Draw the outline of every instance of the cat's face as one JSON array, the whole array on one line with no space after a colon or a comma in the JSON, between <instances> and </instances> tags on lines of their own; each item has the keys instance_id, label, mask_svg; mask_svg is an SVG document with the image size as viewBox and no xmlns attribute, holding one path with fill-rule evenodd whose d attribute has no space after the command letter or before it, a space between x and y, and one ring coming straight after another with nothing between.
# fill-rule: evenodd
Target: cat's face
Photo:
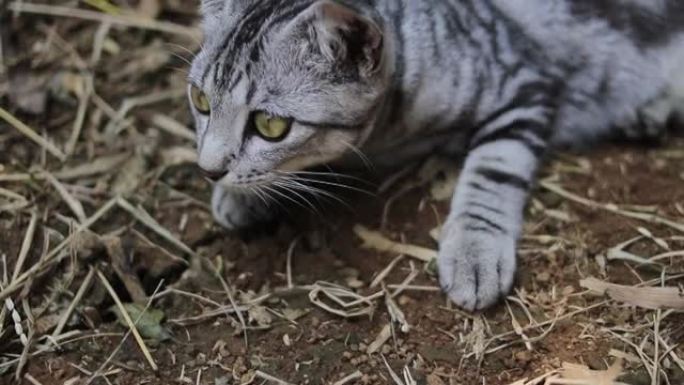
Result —
<instances>
[{"instance_id":1,"label":"cat's face","mask_svg":"<svg viewBox=\"0 0 684 385\"><path fill-rule=\"evenodd\" d=\"M378 25L355 11L327 0L316 1L278 0L247 1L243 0L205 0L203 7L204 12L205 44L192 65L188 94L196 123L200 167L223 185L237 188L269 183L289 173L334 161L362 143L373 123L388 84L387 54L382 31Z\"/></svg>"}]
</instances>

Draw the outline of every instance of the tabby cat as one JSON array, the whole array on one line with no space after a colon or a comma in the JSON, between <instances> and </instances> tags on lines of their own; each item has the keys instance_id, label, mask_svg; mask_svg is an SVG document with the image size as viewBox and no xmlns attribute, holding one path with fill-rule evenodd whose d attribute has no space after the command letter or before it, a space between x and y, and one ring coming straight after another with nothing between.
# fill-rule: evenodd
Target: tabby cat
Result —
<instances>
[{"instance_id":1,"label":"tabby cat","mask_svg":"<svg viewBox=\"0 0 684 385\"><path fill-rule=\"evenodd\" d=\"M512 288L516 266L516 243L521 233L524 208L541 162L553 148L580 145L615 136L646 138L658 135L672 118L681 117L684 104L684 0L202 0L205 41L191 68L188 92L196 122L200 168L215 182L212 205L216 220L229 229L238 229L268 219L273 212L264 196L294 199L282 191L295 190L316 173L308 171L315 166L334 163L360 150L374 162L399 164L420 155L467 153L450 212L441 235L438 263L441 285L452 301L469 311L489 307Z\"/></svg>"}]
</instances>

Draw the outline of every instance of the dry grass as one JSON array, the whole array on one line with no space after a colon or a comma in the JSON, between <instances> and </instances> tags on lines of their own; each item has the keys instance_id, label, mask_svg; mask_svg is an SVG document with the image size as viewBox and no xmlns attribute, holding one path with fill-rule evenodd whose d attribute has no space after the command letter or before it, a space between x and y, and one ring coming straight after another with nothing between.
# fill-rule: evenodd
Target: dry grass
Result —
<instances>
[{"instance_id":1,"label":"dry grass","mask_svg":"<svg viewBox=\"0 0 684 385\"><path fill-rule=\"evenodd\" d=\"M446 303L434 278L435 236L446 212L455 172L439 160L408 167L380 184L383 201L371 216L341 217L321 247L313 247L316 232L286 229L271 237L246 244L212 226L206 202L209 187L194 171L193 135L185 105L185 60L198 48L195 4L173 0L142 0L137 2L101 1L38 3L27 1L9 2L0 23L0 179L0 382L22 379L31 384L122 383L242 384L311 382L337 384L502 384L655 385L684 383L682 292L684 283L684 208L681 142L660 150L629 149L582 158L562 155L549 169L530 206L525 236L521 244L522 270L519 288L498 308L484 314L466 314ZM132 303L145 309L135 318L125 309ZM151 330L171 330L171 339L157 337ZM164 323L150 321L159 310L167 316ZM264 261L273 261L267 273L256 273ZM121 324L114 321L109 307L118 307ZM325 257L330 254L350 257L344 262ZM623 180L636 180L630 189L623 189ZM641 187L657 180L671 184Z\"/></svg>"}]
</instances>

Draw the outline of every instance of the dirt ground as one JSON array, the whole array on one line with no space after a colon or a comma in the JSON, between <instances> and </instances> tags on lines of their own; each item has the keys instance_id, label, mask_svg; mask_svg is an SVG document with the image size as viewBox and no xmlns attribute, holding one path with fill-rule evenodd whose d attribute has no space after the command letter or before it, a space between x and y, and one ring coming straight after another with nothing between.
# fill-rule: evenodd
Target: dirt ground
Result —
<instances>
[{"instance_id":1,"label":"dirt ground","mask_svg":"<svg viewBox=\"0 0 684 385\"><path fill-rule=\"evenodd\" d=\"M52 1L40 7L31 2L0 2L0 297L0 384L346 384L580 384L684 384L684 138L675 136L653 145L608 144L589 154L560 155L548 165L528 210L516 289L504 303L482 314L467 314L450 305L439 291L432 257L437 246L433 236L446 216L456 167L442 160L432 160L391 175L364 172L353 187L372 191L370 195L343 188L333 191L347 206L321 198L312 209L283 202L286 220L240 234L228 234L213 223L207 205L211 188L195 169L191 125L185 99L186 62L198 45L196 2L176 0L94 1Z\"/></svg>"}]
</instances>

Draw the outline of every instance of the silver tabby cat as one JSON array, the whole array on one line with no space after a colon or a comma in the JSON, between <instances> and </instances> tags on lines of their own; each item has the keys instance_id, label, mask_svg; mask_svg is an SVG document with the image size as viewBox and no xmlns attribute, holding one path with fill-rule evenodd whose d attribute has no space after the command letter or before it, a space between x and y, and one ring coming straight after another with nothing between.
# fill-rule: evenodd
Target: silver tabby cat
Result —
<instances>
[{"instance_id":1,"label":"silver tabby cat","mask_svg":"<svg viewBox=\"0 0 684 385\"><path fill-rule=\"evenodd\" d=\"M512 288L516 265L516 244L521 232L524 208L541 162L553 147L582 145L613 136L641 138L658 135L670 118L682 117L684 102L684 0L203 0L205 42L191 69L189 93L196 121L200 167L215 181L212 206L216 220L229 229L243 228L272 215L263 194L285 200L281 187L296 188L312 166L334 163L359 150L378 163L399 164L411 158L432 153L467 154L441 239L438 262L441 285L455 303L469 310L488 308Z\"/></svg>"}]
</instances>

